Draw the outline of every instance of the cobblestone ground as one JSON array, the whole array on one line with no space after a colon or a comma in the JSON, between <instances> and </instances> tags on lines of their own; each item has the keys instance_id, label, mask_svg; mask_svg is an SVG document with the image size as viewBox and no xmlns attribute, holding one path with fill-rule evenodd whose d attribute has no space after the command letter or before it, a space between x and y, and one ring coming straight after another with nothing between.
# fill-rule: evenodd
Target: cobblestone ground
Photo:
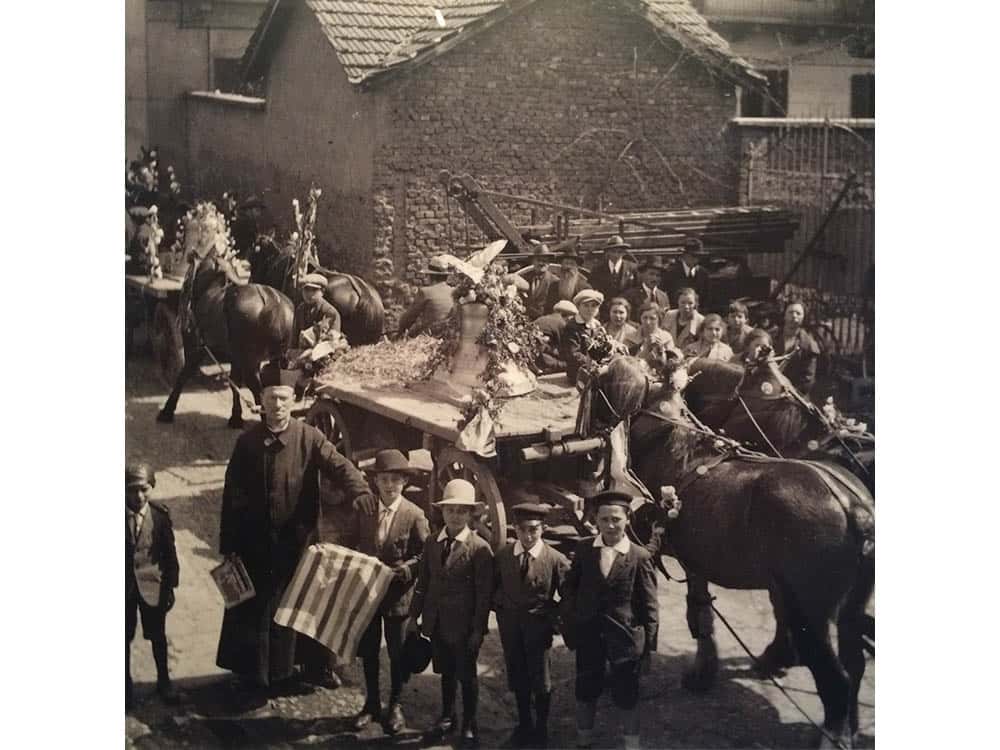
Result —
<instances>
[{"instance_id":1,"label":"cobblestone ground","mask_svg":"<svg viewBox=\"0 0 1000 750\"><path fill-rule=\"evenodd\" d=\"M172 673L186 700L180 707L163 706L154 693L155 671L147 642L138 635L133 645L133 670L141 704L125 722L126 746L140 748L306 747L315 745L344 747L420 745L418 730L432 725L439 713L439 681L431 672L413 678L404 691L403 703L412 731L393 738L384 737L377 725L360 734L349 732L347 719L360 709L363 700L359 662L344 666L345 687L277 697L256 711L234 715L227 706L233 688L228 674L215 667L215 650L224 607L208 573L217 562L218 520L225 467L237 434L225 426L231 404L228 391L208 380L196 381L181 398L173 426L156 424L154 416L168 394L148 358L138 357L126 361L126 445L129 456L151 459L159 472L154 498L171 507L182 574L176 605L167 620ZM817 732L774 685L753 677L749 658L721 625L716 625L721 664L718 683L708 694L694 695L680 688L681 674L694 649L684 621L684 586L660 581L661 642L650 675L644 678L641 702L644 746L660 748L795 748L816 746ZM516 714L512 696L507 692L495 622L480 657L481 701L479 716L483 747L499 747L513 729ZM766 592L740 592L715 589L717 606L756 654L771 640L773 621ZM550 731L552 748L573 746L572 654L557 641L553 654L556 687ZM822 710L809 672L794 667L781 682L812 719L821 720ZM861 747L874 747L874 662L870 660L861 691ZM597 747L615 747L620 731L620 715L602 701L598 719ZM387 664L383 664L383 685L388 685ZM680 572L670 560L667 567Z\"/></svg>"}]
</instances>

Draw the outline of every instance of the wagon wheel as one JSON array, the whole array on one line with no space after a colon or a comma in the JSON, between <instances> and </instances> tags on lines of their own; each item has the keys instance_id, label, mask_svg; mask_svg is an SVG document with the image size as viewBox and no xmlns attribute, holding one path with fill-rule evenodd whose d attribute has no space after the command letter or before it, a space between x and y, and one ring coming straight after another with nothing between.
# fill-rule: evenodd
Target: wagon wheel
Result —
<instances>
[{"instance_id":1,"label":"wagon wheel","mask_svg":"<svg viewBox=\"0 0 1000 750\"><path fill-rule=\"evenodd\" d=\"M461 478L471 482L476 488L477 500L485 504L489 515L489 535L491 545L495 551L507 541L507 520L502 497L493 470L470 453L459 450L449 445L444 445L434 458L436 487L432 498L437 499L437 487L442 488L449 481L456 478Z\"/></svg>"},{"instance_id":2,"label":"wagon wheel","mask_svg":"<svg viewBox=\"0 0 1000 750\"><path fill-rule=\"evenodd\" d=\"M313 404L305 416L305 422L319 430L335 447L340 454L352 461L352 442L346 421L341 410L332 400L320 397ZM342 489L332 484L322 473L319 480L321 502L325 505L339 505L345 497Z\"/></svg>"},{"instance_id":3,"label":"wagon wheel","mask_svg":"<svg viewBox=\"0 0 1000 750\"><path fill-rule=\"evenodd\" d=\"M183 344L183 339L177 314L164 302L159 302L154 309L150 339L158 374L168 388L173 388L178 375L183 367L185 360Z\"/></svg>"}]
</instances>

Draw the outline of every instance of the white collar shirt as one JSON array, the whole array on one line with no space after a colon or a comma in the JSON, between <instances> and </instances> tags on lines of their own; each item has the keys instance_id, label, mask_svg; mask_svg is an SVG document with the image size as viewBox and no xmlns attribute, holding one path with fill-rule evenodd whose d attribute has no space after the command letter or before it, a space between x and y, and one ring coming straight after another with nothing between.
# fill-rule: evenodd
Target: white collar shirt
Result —
<instances>
[{"instance_id":1,"label":"white collar shirt","mask_svg":"<svg viewBox=\"0 0 1000 750\"><path fill-rule=\"evenodd\" d=\"M399 496L387 507L384 503L380 503L380 515L377 533L377 540L379 545L384 544L393 519L401 504L402 498Z\"/></svg>"},{"instance_id":2,"label":"white collar shirt","mask_svg":"<svg viewBox=\"0 0 1000 750\"><path fill-rule=\"evenodd\" d=\"M466 526L454 537L454 541L464 543L468 540L470 534L472 533L470 528ZM444 542L447 537L448 539L447 529L445 526L441 531L437 537L437 542Z\"/></svg>"},{"instance_id":3,"label":"white collar shirt","mask_svg":"<svg viewBox=\"0 0 1000 750\"><path fill-rule=\"evenodd\" d=\"M624 259L619 259L616 264L608 259L608 264L609 270L613 275L617 275L620 271Z\"/></svg>"},{"instance_id":4,"label":"white collar shirt","mask_svg":"<svg viewBox=\"0 0 1000 750\"><path fill-rule=\"evenodd\" d=\"M538 540L531 548L527 550L528 554L533 558L537 560L542 552L544 544L541 540ZM513 553L515 558L518 559L523 555L525 551L523 546L519 540L516 540L514 546Z\"/></svg>"},{"instance_id":5,"label":"white collar shirt","mask_svg":"<svg viewBox=\"0 0 1000 750\"><path fill-rule=\"evenodd\" d=\"M630 551L631 543L629 539L625 537L613 546L608 546L604 543L601 534L595 538L593 545L596 548L600 548L601 559L600 560L600 568L603 576L607 578L610 573L613 563L618 554L625 555Z\"/></svg>"},{"instance_id":6,"label":"white collar shirt","mask_svg":"<svg viewBox=\"0 0 1000 750\"><path fill-rule=\"evenodd\" d=\"M126 517L129 519L133 537L133 541L138 541L144 521L148 513L149 506L147 502L140 511L136 512L131 509L126 507Z\"/></svg>"}]
</instances>

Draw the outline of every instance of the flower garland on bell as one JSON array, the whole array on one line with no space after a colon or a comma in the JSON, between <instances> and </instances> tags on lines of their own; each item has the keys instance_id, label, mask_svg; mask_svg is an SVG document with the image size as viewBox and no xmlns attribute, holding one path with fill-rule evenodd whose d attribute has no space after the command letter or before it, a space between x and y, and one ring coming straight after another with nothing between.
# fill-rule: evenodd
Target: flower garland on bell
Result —
<instances>
[{"instance_id":1,"label":"flower garland on bell","mask_svg":"<svg viewBox=\"0 0 1000 750\"><path fill-rule=\"evenodd\" d=\"M528 315L516 288L506 281L507 272L502 263L493 262L489 265L478 283L464 275L453 293L458 305L477 301L486 305L488 313L485 325L476 342L485 348L488 363L480 377L485 387L473 391L473 400L463 410L463 417L459 424L460 431L483 409L497 422L501 410L504 385L500 378L509 362L524 370L532 370L537 358L543 336ZM453 331L448 331L454 342L441 347L441 355L448 358L454 353L459 336L457 314L453 309L454 318Z\"/></svg>"}]
</instances>

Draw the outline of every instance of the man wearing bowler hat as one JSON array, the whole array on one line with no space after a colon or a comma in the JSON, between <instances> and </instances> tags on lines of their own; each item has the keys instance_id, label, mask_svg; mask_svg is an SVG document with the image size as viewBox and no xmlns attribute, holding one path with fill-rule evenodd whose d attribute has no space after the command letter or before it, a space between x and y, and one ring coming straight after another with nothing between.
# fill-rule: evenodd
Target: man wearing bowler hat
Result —
<instances>
[{"instance_id":1,"label":"man wearing bowler hat","mask_svg":"<svg viewBox=\"0 0 1000 750\"><path fill-rule=\"evenodd\" d=\"M427 740L438 741L454 729L457 685L461 682L463 715L461 744L466 747L478 746L479 733L476 717L478 701L477 657L487 630L493 591L493 564L491 547L469 527L474 513L482 513L483 504L476 501L475 487L464 479L453 479L445 486L442 500L434 504L441 510L445 524L438 535L429 537L425 546L415 590L410 606L408 628L415 629L420 617L420 629L432 642L434 671L441 675L442 713L438 723L428 734Z\"/></svg>"},{"instance_id":2,"label":"man wearing bowler hat","mask_svg":"<svg viewBox=\"0 0 1000 750\"><path fill-rule=\"evenodd\" d=\"M544 243L532 242L532 265L520 270L516 274L527 281L529 287L526 293L526 307L528 315L533 319L541 316L550 311L546 306L551 286L559 283L559 278L548 268L555 256Z\"/></svg>"},{"instance_id":3,"label":"man wearing bowler hat","mask_svg":"<svg viewBox=\"0 0 1000 750\"><path fill-rule=\"evenodd\" d=\"M354 722L355 729L362 729L373 721L382 721L386 733L395 736L407 726L400 704L400 697L406 677L402 654L406 631L405 627L419 565L430 530L424 511L402 495L407 482L416 471L401 452L395 449L387 449L376 453L374 466L366 471L372 476L380 502L378 516L359 515L358 550L376 557L394 571L395 577L359 644L359 654L362 658L366 692L365 704ZM382 715L379 680L380 654L383 630L390 663L390 694L387 714Z\"/></svg>"},{"instance_id":4,"label":"man wearing bowler hat","mask_svg":"<svg viewBox=\"0 0 1000 750\"><path fill-rule=\"evenodd\" d=\"M329 667L330 654L317 643L273 622L274 615L305 548L316 541L319 516L319 477L321 473L341 489L359 513L375 514L377 504L361 472L331 444L319 430L291 416L297 372L281 368L276 361L265 365L261 370L263 420L238 436L226 473L220 524L220 553L241 558L257 592L254 598L225 611L218 648L217 665L240 675L252 690L268 688L293 676L295 663L304 663L306 680L328 687L339 686L339 680Z\"/></svg>"},{"instance_id":5,"label":"man wearing bowler hat","mask_svg":"<svg viewBox=\"0 0 1000 750\"><path fill-rule=\"evenodd\" d=\"M556 595L561 592L570 564L567 558L542 540L545 519L551 508L524 492L518 492L527 501L514 505L512 509L517 540L501 548L495 557L496 587L494 599L509 688L514 692L518 714L518 724L508 744L517 747L546 747L548 739L547 723L551 701L552 684L549 661L549 651L556 628L557 606ZM532 698L535 710L534 721L532 715Z\"/></svg>"},{"instance_id":6,"label":"man wearing bowler hat","mask_svg":"<svg viewBox=\"0 0 1000 750\"><path fill-rule=\"evenodd\" d=\"M632 247L619 235L612 235L603 246L605 260L591 271L589 279L591 286L595 289L602 292L606 300L621 295L624 291L636 283L636 262L624 258L625 252ZM606 310L602 319L608 319Z\"/></svg>"},{"instance_id":7,"label":"man wearing bowler hat","mask_svg":"<svg viewBox=\"0 0 1000 750\"><path fill-rule=\"evenodd\" d=\"M588 512L595 513L599 536L580 542L567 578L562 608L565 641L576 653L577 747L591 747L597 702L606 684L610 687L613 702L625 713L624 747L639 748L639 716L637 711L640 671L656 648L658 629L655 570L650 552L628 541L626 531L631 513L631 497L625 493L606 491L594 496L587 501Z\"/></svg>"},{"instance_id":8,"label":"man wearing bowler hat","mask_svg":"<svg viewBox=\"0 0 1000 750\"><path fill-rule=\"evenodd\" d=\"M398 334L400 338L416 336L423 333L434 335L451 312L454 305L453 288L447 282L450 272L448 268L439 258L435 257L430 260L426 274L431 283L418 290L411 304L398 321Z\"/></svg>"},{"instance_id":9,"label":"man wearing bowler hat","mask_svg":"<svg viewBox=\"0 0 1000 750\"><path fill-rule=\"evenodd\" d=\"M572 301L579 292L591 288L580 268L580 257L574 245L563 250L558 256L560 264L559 282L550 286L545 305L546 311L552 311L556 303L562 300Z\"/></svg>"}]
</instances>

